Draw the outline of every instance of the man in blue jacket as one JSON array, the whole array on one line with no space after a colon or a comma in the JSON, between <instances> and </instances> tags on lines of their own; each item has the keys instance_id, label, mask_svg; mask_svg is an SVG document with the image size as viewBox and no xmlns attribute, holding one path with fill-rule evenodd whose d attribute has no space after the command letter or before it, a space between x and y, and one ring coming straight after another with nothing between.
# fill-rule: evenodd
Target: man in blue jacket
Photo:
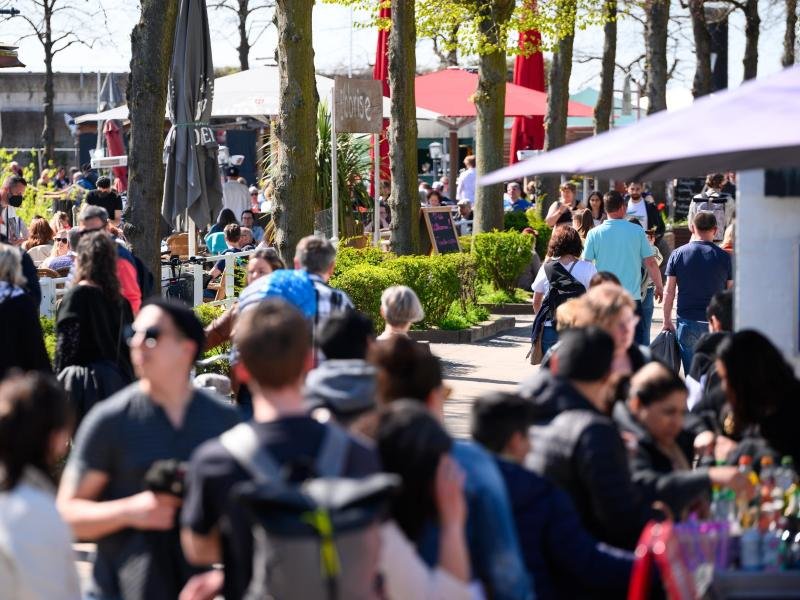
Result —
<instances>
[{"instance_id":1,"label":"man in blue jacket","mask_svg":"<svg viewBox=\"0 0 800 600\"><path fill-rule=\"evenodd\" d=\"M549 480L521 466L531 448L527 430L534 420L535 407L531 402L509 393L493 393L477 399L473 406L471 428L473 438L492 452L506 486L525 564L533 581L538 600L588 598L625 598L634 558L630 553L602 545L585 530L570 496Z\"/></svg>"}]
</instances>

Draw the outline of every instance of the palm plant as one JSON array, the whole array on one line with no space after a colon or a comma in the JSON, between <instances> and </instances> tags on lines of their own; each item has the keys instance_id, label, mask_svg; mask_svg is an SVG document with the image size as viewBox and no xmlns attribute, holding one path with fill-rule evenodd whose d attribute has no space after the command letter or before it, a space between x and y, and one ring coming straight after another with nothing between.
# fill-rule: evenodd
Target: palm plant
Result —
<instances>
[{"instance_id":1,"label":"palm plant","mask_svg":"<svg viewBox=\"0 0 800 600\"><path fill-rule=\"evenodd\" d=\"M373 204L366 185L371 167L369 152L369 144L366 137L349 134L337 134L337 155L339 218L340 237L349 237L357 234L359 228L354 215L354 207L361 206L371 209ZM317 147L316 154L317 164L315 184L314 205L315 213L332 207L331 146L332 132L330 112L327 103L321 101L318 105L317 132ZM271 136L262 149L262 172L265 179L276 180L277 156L277 145L275 136Z\"/></svg>"}]
</instances>

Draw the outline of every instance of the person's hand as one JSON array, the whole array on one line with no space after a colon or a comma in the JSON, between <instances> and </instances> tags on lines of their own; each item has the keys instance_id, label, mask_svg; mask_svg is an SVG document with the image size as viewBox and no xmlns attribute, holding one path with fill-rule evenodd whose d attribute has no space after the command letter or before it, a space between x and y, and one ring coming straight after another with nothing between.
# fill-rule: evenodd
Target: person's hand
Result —
<instances>
[{"instance_id":1,"label":"person's hand","mask_svg":"<svg viewBox=\"0 0 800 600\"><path fill-rule=\"evenodd\" d=\"M181 501L178 498L164 494L156 494L150 491L146 491L127 498L127 520L130 527L143 530L169 530L174 526L176 513Z\"/></svg>"},{"instance_id":2,"label":"person's hand","mask_svg":"<svg viewBox=\"0 0 800 600\"><path fill-rule=\"evenodd\" d=\"M663 331L675 331L675 326L671 319L669 318L665 318L663 323L662 330Z\"/></svg>"},{"instance_id":3,"label":"person's hand","mask_svg":"<svg viewBox=\"0 0 800 600\"><path fill-rule=\"evenodd\" d=\"M466 503L463 491L465 476L463 471L448 453L441 457L438 465L435 478L435 499L442 528L453 527L463 527L466 520Z\"/></svg>"},{"instance_id":4,"label":"person's hand","mask_svg":"<svg viewBox=\"0 0 800 600\"><path fill-rule=\"evenodd\" d=\"M220 570L211 570L194 576L189 579L180 593L179 600L213 600L222 590L224 579L224 573Z\"/></svg>"},{"instance_id":5,"label":"person's hand","mask_svg":"<svg viewBox=\"0 0 800 600\"><path fill-rule=\"evenodd\" d=\"M748 476L741 472L734 466L719 466L709 468L709 477L712 484L731 489L735 492L737 496L745 498L749 500L754 496L754 487Z\"/></svg>"},{"instance_id":6,"label":"person's hand","mask_svg":"<svg viewBox=\"0 0 800 600\"><path fill-rule=\"evenodd\" d=\"M656 284L654 292L654 297L655 301L660 303L662 301L664 289L663 288L663 284L661 285Z\"/></svg>"},{"instance_id":7,"label":"person's hand","mask_svg":"<svg viewBox=\"0 0 800 600\"><path fill-rule=\"evenodd\" d=\"M697 435L694 440L694 449L697 454L702 455L713 454L715 442L715 433L709 430L706 430Z\"/></svg>"},{"instance_id":8,"label":"person's hand","mask_svg":"<svg viewBox=\"0 0 800 600\"><path fill-rule=\"evenodd\" d=\"M728 437L722 436L717 436L714 450L715 460L720 461L725 461L728 457L737 447L737 443Z\"/></svg>"}]
</instances>

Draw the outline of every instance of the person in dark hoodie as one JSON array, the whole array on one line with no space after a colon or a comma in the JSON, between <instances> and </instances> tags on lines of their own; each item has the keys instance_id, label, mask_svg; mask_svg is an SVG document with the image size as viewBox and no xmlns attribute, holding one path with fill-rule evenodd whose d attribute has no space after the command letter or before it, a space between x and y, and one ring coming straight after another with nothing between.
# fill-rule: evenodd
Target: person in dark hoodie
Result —
<instances>
[{"instance_id":1,"label":"person in dark hoodie","mask_svg":"<svg viewBox=\"0 0 800 600\"><path fill-rule=\"evenodd\" d=\"M636 438L636 448L631 465L633 480L648 502L661 501L669 507L675 519L679 520L689 512L697 511L704 515L712 485L733 489L739 497L752 496L752 486L747 477L734 466L716 466L691 470L694 456L693 437L684 427L687 391L683 382L675 372L660 363L654 362L645 366L631 378L628 403L617 403L614 408L614 417L622 430L630 433Z\"/></svg>"},{"instance_id":2,"label":"person in dark hoodie","mask_svg":"<svg viewBox=\"0 0 800 600\"><path fill-rule=\"evenodd\" d=\"M600 544L584 528L569 495L550 481L521 466L531 447L527 429L534 419L535 409L531 402L511 393L492 393L477 399L472 407L471 430L473 439L493 453L507 488L525 565L534 581L537 600L589 598L625 598L633 563L633 556L629 553Z\"/></svg>"},{"instance_id":3,"label":"person in dark hoodie","mask_svg":"<svg viewBox=\"0 0 800 600\"><path fill-rule=\"evenodd\" d=\"M552 359L550 371L542 370L520 385L519 395L531 400L536 408L536 421L529 431L535 451L529 452L525 464L542 476L552 479L571 496L586 527L596 538L611 545L627 549L633 549L645 524L651 519L660 517L661 513L645 501L632 481L627 454L620 432L610 415L619 375L612 368L614 341L609 334L594 325L583 329L572 329L564 332L557 350Z\"/></svg>"}]
</instances>

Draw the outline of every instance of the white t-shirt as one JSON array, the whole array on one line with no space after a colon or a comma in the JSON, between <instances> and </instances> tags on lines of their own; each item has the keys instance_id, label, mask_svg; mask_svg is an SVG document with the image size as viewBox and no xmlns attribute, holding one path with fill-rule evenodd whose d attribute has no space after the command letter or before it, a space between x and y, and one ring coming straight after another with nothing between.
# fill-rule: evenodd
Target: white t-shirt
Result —
<instances>
[{"instance_id":1,"label":"white t-shirt","mask_svg":"<svg viewBox=\"0 0 800 600\"><path fill-rule=\"evenodd\" d=\"M237 221L241 220L241 215L244 210L251 208L251 202L248 187L236 181L226 181L223 185L223 208L227 208L232 210Z\"/></svg>"},{"instance_id":2,"label":"white t-shirt","mask_svg":"<svg viewBox=\"0 0 800 600\"><path fill-rule=\"evenodd\" d=\"M626 218L634 217L638 219L645 231L648 229L648 222L646 204L643 196L639 202L635 202L629 198L627 210Z\"/></svg>"},{"instance_id":3,"label":"white t-shirt","mask_svg":"<svg viewBox=\"0 0 800 600\"><path fill-rule=\"evenodd\" d=\"M595 265L591 261L579 260L562 265L572 276L588 290L590 281L597 272ZM543 264L537 273L536 277L531 287L532 291L546 296L549 291L550 287ZM546 321L544 325L551 325L552 321Z\"/></svg>"},{"instance_id":4,"label":"white t-shirt","mask_svg":"<svg viewBox=\"0 0 800 600\"><path fill-rule=\"evenodd\" d=\"M461 173L457 181L457 200L467 199L473 205L475 198L476 170L471 168Z\"/></svg>"}]
</instances>

